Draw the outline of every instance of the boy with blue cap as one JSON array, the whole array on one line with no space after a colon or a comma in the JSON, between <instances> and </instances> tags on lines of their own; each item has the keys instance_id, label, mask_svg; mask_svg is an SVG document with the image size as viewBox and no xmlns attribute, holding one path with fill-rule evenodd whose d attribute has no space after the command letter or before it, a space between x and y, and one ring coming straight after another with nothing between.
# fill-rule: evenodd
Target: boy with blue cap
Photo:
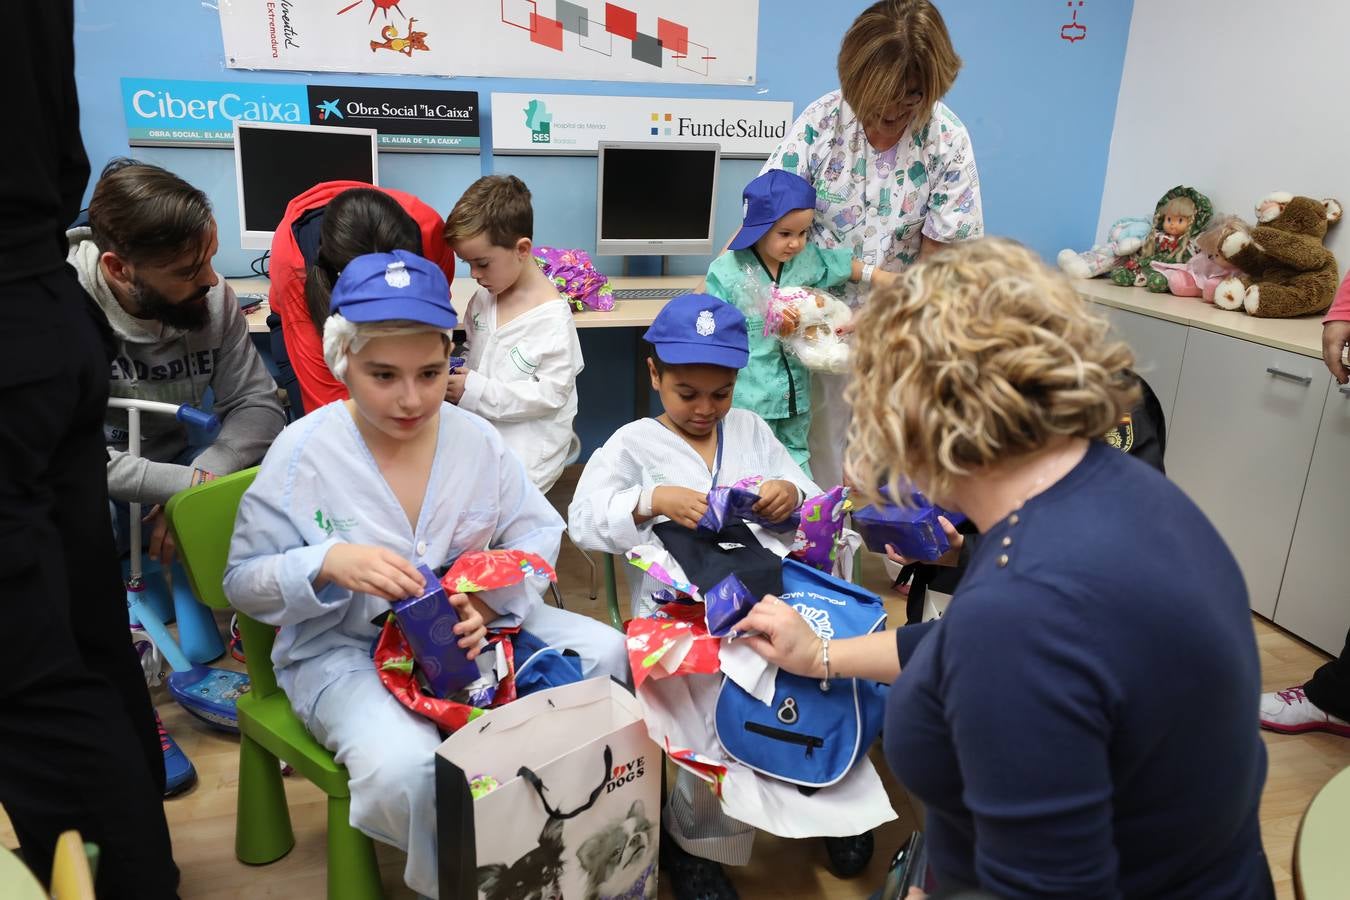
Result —
<instances>
[{"instance_id":1,"label":"boy with blue cap","mask_svg":"<svg viewBox=\"0 0 1350 900\"><path fill-rule=\"evenodd\" d=\"M821 493L759 416L732 406L739 375L750 357L745 317L733 306L707 294L689 294L668 302L643 337L653 346L648 365L652 388L658 391L665 411L658 417L639 420L620 428L587 462L569 509L569 535L582 548L620 555L640 544L661 544L652 527L667 519L692 530L706 509L706 494L716 484L729 485L747 476L763 476L757 513L772 521L782 521L808 497ZM718 864L744 865L749 861L755 829L726 815L704 782L681 768L662 819L670 839L662 840L663 866L670 870L676 900L736 897L736 893ZM664 586L630 569L633 614L638 616L652 609L651 594ZM791 538L750 526L762 544L782 557L790 547Z\"/></svg>"},{"instance_id":2,"label":"boy with blue cap","mask_svg":"<svg viewBox=\"0 0 1350 900\"><path fill-rule=\"evenodd\" d=\"M894 277L854 258L851 248L823 249L810 241L816 203L816 191L809 181L794 173L773 168L752 180L744 190L745 211L743 224L725 252L710 264L705 283L707 292L736 306L746 316L749 341L749 361L739 379L735 406L759 413L799 465L807 467L810 418L810 372L796 357L788 354L777 337L764 334L765 307L772 287L834 288L848 282L877 283Z\"/></svg>"},{"instance_id":3,"label":"boy with blue cap","mask_svg":"<svg viewBox=\"0 0 1350 900\"><path fill-rule=\"evenodd\" d=\"M408 852L404 881L419 894L435 897L438 889L432 757L441 740L435 725L405 708L381 685L370 654L379 629L371 622L395 600L421 592L420 563L438 571L463 553L488 547L517 548L555 561L564 524L489 423L444 401L451 330L456 322L441 268L413 253L398 251L357 257L345 267L334 288L323 340L326 362L351 395L322 407L285 429L269 451L254 482L241 500L223 586L231 603L247 614L280 628L273 654L278 681L306 726L350 771L352 826ZM487 625L521 625L550 645L577 650L586 676L628 677L623 637L600 622L543 605L537 592L523 585L450 599L462 619L455 629L464 648L477 648Z\"/></svg>"}]
</instances>

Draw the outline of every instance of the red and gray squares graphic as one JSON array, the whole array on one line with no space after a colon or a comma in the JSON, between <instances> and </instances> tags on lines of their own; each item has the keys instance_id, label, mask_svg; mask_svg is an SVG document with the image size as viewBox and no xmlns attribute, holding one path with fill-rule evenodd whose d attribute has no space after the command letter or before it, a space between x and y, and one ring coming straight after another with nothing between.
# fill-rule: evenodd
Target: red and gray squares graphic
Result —
<instances>
[{"instance_id":1,"label":"red and gray squares graphic","mask_svg":"<svg viewBox=\"0 0 1350 900\"><path fill-rule=\"evenodd\" d=\"M593 13L590 6L567 0L554 0L552 18L539 10L548 0L500 0L502 23L528 32L533 43L561 52L583 50L611 57L623 52L622 41L627 40L629 54L633 60L658 68L668 65L665 53L669 51L669 64L706 77L709 73L709 61L715 58L706 46L691 41L688 27L680 22L657 17L653 34L641 30L637 11L618 4L607 2Z\"/></svg>"}]
</instances>

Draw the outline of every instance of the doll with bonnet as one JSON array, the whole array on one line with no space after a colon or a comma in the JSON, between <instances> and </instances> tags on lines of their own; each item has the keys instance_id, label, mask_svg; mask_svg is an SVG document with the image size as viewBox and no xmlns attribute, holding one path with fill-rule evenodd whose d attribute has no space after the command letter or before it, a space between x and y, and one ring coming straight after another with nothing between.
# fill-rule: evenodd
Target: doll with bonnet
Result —
<instances>
[{"instance_id":1,"label":"doll with bonnet","mask_svg":"<svg viewBox=\"0 0 1350 900\"><path fill-rule=\"evenodd\" d=\"M1176 264L1186 263L1195 252L1194 240L1208 224L1212 214L1212 207L1207 197L1192 188L1178 185L1166 193L1155 207L1152 232L1138 252L1112 271L1111 276L1113 282L1118 285L1146 287L1151 292L1159 293L1168 291L1168 280L1164 274L1152 268L1151 263L1155 261Z\"/></svg>"}]
</instances>

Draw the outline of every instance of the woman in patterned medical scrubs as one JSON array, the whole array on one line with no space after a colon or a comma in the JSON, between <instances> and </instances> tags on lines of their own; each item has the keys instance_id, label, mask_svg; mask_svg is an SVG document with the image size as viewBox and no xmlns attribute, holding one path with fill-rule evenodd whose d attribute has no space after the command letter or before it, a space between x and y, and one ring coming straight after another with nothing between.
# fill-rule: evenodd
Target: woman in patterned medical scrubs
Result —
<instances>
[{"instance_id":1,"label":"woman in patterned medical scrubs","mask_svg":"<svg viewBox=\"0 0 1350 900\"><path fill-rule=\"evenodd\" d=\"M983 220L978 177L970 137L964 125L942 101L961 66L941 16L929 0L882 0L864 11L845 34L838 58L839 87L804 109L764 168L792 170L813 183L818 195L811 239L823 248L850 247L862 263L896 272L942 244L982 236ZM847 375L812 374L811 467L820 485L842 481L842 454L849 416L842 397ZM841 287L841 296L855 309L867 298L869 269L865 269L863 283Z\"/></svg>"}]
</instances>

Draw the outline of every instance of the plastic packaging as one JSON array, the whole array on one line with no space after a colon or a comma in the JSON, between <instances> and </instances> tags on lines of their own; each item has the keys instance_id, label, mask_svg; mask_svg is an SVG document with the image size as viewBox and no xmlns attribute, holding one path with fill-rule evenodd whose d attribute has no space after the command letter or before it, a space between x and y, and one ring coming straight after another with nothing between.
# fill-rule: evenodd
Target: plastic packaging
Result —
<instances>
[{"instance_id":1,"label":"plastic packaging","mask_svg":"<svg viewBox=\"0 0 1350 900\"><path fill-rule=\"evenodd\" d=\"M774 287L769 292L765 317L764 335L779 337L788 352L796 356L808 369L833 373L843 373L849 370L849 346L836 330L850 323L853 313L846 303L828 294L801 287Z\"/></svg>"}]
</instances>

